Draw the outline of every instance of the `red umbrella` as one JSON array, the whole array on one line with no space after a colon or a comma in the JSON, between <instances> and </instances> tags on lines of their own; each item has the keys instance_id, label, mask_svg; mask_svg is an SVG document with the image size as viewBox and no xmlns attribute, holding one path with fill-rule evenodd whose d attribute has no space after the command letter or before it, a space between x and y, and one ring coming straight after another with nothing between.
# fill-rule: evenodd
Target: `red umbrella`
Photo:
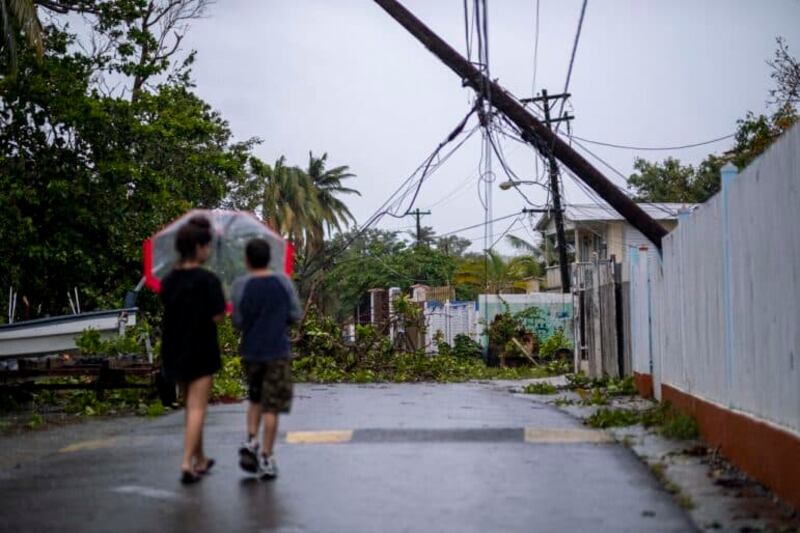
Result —
<instances>
[{"instance_id":1,"label":"red umbrella","mask_svg":"<svg viewBox=\"0 0 800 533\"><path fill-rule=\"evenodd\" d=\"M175 239L178 229L190 218L197 215L205 216L211 222L213 235L211 245L211 254L205 266L220 277L227 297L231 297L229 290L233 280L246 273L244 254L246 243L253 238L262 238L270 244L272 255L270 269L277 271L282 271L291 276L293 263L293 248L290 242L266 225L251 213L241 211L219 210L193 210L178 218L144 241L144 272L146 285L154 291L159 293L161 286L161 281L177 263L179 257L175 248Z\"/></svg>"}]
</instances>

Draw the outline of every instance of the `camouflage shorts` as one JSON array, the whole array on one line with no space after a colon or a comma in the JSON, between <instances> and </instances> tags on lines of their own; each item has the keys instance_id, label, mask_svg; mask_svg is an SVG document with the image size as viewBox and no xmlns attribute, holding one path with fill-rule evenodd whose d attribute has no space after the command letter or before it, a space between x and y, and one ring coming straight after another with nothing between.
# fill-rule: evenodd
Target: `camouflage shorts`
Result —
<instances>
[{"instance_id":1,"label":"camouflage shorts","mask_svg":"<svg viewBox=\"0 0 800 533\"><path fill-rule=\"evenodd\" d=\"M288 413L291 408L293 393L293 385L291 373L291 361L287 359L277 359L269 361L256 363L252 362L247 364L248 386L248 400L253 403L260 403L264 411L283 413Z\"/></svg>"}]
</instances>

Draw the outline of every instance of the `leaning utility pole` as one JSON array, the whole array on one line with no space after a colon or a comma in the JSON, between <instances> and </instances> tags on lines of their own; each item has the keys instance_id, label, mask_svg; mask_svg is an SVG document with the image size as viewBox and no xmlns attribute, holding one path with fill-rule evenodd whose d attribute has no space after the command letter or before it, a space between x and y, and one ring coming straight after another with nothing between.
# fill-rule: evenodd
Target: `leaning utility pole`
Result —
<instances>
[{"instance_id":1,"label":"leaning utility pole","mask_svg":"<svg viewBox=\"0 0 800 533\"><path fill-rule=\"evenodd\" d=\"M564 227L559 180L558 166L551 149L547 154L549 170L550 188L552 194L557 241L562 293L570 293L571 287L571 281L567 256L566 237ZM541 102L545 118L545 124L552 132L552 123L568 120L574 117L566 115L552 119L550 115L550 101L569 98L569 94L562 94L549 96L546 90L542 90L542 96L528 99L532 102Z\"/></svg>"},{"instance_id":2,"label":"leaning utility pole","mask_svg":"<svg viewBox=\"0 0 800 533\"><path fill-rule=\"evenodd\" d=\"M598 170L525 109L519 102L498 84L490 80L471 63L434 33L396 0L373 0L379 5L458 75L462 78L463 82L479 93L519 128L524 139L531 144L545 156L551 155L563 163L660 250L662 237L666 235L666 230L647 214L620 190Z\"/></svg>"}]
</instances>

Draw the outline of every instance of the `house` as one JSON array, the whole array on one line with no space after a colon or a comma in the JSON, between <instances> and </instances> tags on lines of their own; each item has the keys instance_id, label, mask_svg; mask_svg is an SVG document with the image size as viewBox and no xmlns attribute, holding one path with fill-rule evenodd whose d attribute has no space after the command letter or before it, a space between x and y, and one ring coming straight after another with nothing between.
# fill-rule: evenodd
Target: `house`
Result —
<instances>
[{"instance_id":1,"label":"house","mask_svg":"<svg viewBox=\"0 0 800 533\"><path fill-rule=\"evenodd\" d=\"M545 290L544 285L544 279L540 277L533 276L523 278L523 282L526 284L525 291L526 294L531 294L541 292Z\"/></svg>"},{"instance_id":2,"label":"house","mask_svg":"<svg viewBox=\"0 0 800 533\"><path fill-rule=\"evenodd\" d=\"M433 287L422 284L415 284L410 286L411 294L411 301L416 302L436 301L442 303L455 300L455 288L451 286Z\"/></svg>"},{"instance_id":3,"label":"house","mask_svg":"<svg viewBox=\"0 0 800 533\"><path fill-rule=\"evenodd\" d=\"M564 225L566 236L569 263L581 263L614 258L616 262L623 263L624 272L629 249L647 246L650 254L657 254L655 246L611 207L605 204L571 204L564 208ZM546 290L560 290L561 282L556 243L556 234L555 221L552 213L545 213L536 224L535 229L541 233L548 263L546 270ZM670 231L676 227L679 213L693 211L699 204L659 203L638 203L637 205L666 229Z\"/></svg>"}]
</instances>

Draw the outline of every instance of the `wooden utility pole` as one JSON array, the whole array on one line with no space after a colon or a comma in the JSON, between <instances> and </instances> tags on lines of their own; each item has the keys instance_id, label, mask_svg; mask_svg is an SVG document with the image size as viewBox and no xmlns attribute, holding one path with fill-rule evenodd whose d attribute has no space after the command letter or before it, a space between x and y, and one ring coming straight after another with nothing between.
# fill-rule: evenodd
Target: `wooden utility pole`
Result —
<instances>
[{"instance_id":1,"label":"wooden utility pole","mask_svg":"<svg viewBox=\"0 0 800 533\"><path fill-rule=\"evenodd\" d=\"M373 0L451 69L462 78L464 84L469 86L485 98L519 128L524 139L547 157L551 155L560 161L599 195L604 200L654 244L660 250L662 237L666 235L666 230L648 215L590 163L543 124L498 84L490 80L472 64L433 32L396 0Z\"/></svg>"},{"instance_id":2,"label":"wooden utility pole","mask_svg":"<svg viewBox=\"0 0 800 533\"><path fill-rule=\"evenodd\" d=\"M431 214L431 211L422 211L418 208L410 214L415 215L416 221L416 236L417 246L421 246L422 242L421 241L421 223L420 221L422 216L429 215Z\"/></svg>"},{"instance_id":3,"label":"wooden utility pole","mask_svg":"<svg viewBox=\"0 0 800 533\"><path fill-rule=\"evenodd\" d=\"M550 190L552 194L558 251L562 293L570 293L571 288L569 267L567 257L567 249L560 190L558 166L551 149L547 154L548 160L550 184ZM532 103L541 101L547 128L552 131L552 123L572 119L570 116L559 117L553 120L550 115L550 100L566 99L570 94L564 94L549 96L546 90L542 90L542 96L529 99Z\"/></svg>"}]
</instances>

